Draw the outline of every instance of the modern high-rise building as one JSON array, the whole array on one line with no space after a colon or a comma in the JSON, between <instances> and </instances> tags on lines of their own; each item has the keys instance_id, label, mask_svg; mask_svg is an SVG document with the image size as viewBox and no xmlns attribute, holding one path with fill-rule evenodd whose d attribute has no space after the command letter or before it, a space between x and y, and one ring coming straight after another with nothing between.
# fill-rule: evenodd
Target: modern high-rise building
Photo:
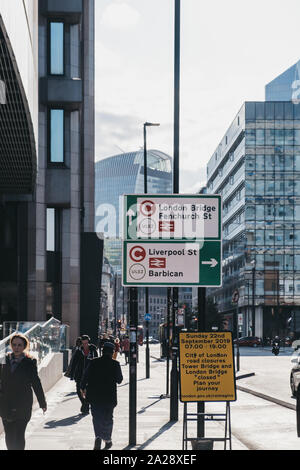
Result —
<instances>
[{"instance_id":1,"label":"modern high-rise building","mask_svg":"<svg viewBox=\"0 0 300 470\"><path fill-rule=\"evenodd\" d=\"M300 106L291 102L246 102L241 108L209 161L207 168L207 192L223 195L223 287L209 291L217 302L225 324L232 328L237 314L236 306L232 302L232 296L235 289L239 289L238 318L240 334L264 337L275 335L300 334Z\"/></svg>"},{"instance_id":2,"label":"modern high-rise building","mask_svg":"<svg viewBox=\"0 0 300 470\"><path fill-rule=\"evenodd\" d=\"M299 61L278 76L265 86L265 101L292 101L295 103L300 103L300 61Z\"/></svg>"},{"instance_id":3,"label":"modern high-rise building","mask_svg":"<svg viewBox=\"0 0 300 470\"><path fill-rule=\"evenodd\" d=\"M126 295L120 285L122 264L122 221L123 217L122 208L122 195L127 194L140 194L144 192L144 152L142 150L116 155L97 162L96 161L95 190L95 231L104 235L104 248L105 254L113 268L117 278L117 297L123 301L117 303L117 318L123 318L126 310ZM149 194L168 194L172 192L172 158L159 150L147 150L147 181ZM154 299L154 292L159 296L166 296L166 288L158 288L154 291L149 287L149 299ZM144 320L145 309L140 304L139 313L139 323L142 324ZM158 317L163 315L162 309L155 313L155 326L158 321ZM140 303L143 297L140 293Z\"/></svg>"},{"instance_id":4,"label":"modern high-rise building","mask_svg":"<svg viewBox=\"0 0 300 470\"><path fill-rule=\"evenodd\" d=\"M25 320L38 321L54 316L70 326L72 342L81 333L88 333L97 329L100 300L100 289L97 277L99 263L101 259L101 243L94 231L94 0L53 1L47 0L24 2L20 0L10 2L0 0L0 79L7 83L7 100L5 105L0 105L0 111L7 117L0 120L1 209L1 228L0 245L5 257L5 265L10 268L2 270L0 281L0 302L1 320Z\"/></svg>"},{"instance_id":5,"label":"modern high-rise building","mask_svg":"<svg viewBox=\"0 0 300 470\"><path fill-rule=\"evenodd\" d=\"M95 226L96 232L104 233L104 242L106 255L117 274L121 272L121 256L122 220L123 216L122 211L122 196L125 194L140 194L144 192L144 157L143 150L139 151L116 155L96 162L95 167ZM147 170L148 194L167 194L172 192L172 169L171 158L162 152L157 150L147 150Z\"/></svg>"}]
</instances>

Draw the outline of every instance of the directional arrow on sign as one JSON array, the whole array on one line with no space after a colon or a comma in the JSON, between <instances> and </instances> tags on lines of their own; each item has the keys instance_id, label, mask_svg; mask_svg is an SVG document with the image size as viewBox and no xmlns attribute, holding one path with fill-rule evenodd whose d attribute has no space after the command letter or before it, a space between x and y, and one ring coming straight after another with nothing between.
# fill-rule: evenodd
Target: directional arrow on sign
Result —
<instances>
[{"instance_id":1,"label":"directional arrow on sign","mask_svg":"<svg viewBox=\"0 0 300 470\"><path fill-rule=\"evenodd\" d=\"M215 267L218 263L219 262L215 259L213 258L212 257L210 261L202 261L202 264L206 265L210 265L211 268Z\"/></svg>"},{"instance_id":2,"label":"directional arrow on sign","mask_svg":"<svg viewBox=\"0 0 300 470\"><path fill-rule=\"evenodd\" d=\"M132 223L132 217L135 216L135 212L130 208L127 212L126 214L129 218L129 225L133 224Z\"/></svg>"}]
</instances>

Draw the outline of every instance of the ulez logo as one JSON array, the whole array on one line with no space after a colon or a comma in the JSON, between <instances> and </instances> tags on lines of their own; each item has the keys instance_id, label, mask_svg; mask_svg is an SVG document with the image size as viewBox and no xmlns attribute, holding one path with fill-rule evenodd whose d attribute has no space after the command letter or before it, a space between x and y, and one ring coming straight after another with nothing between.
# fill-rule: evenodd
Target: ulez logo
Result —
<instances>
[{"instance_id":1,"label":"ulez logo","mask_svg":"<svg viewBox=\"0 0 300 470\"><path fill-rule=\"evenodd\" d=\"M4 81L0 80L0 104L6 104L6 87Z\"/></svg>"}]
</instances>

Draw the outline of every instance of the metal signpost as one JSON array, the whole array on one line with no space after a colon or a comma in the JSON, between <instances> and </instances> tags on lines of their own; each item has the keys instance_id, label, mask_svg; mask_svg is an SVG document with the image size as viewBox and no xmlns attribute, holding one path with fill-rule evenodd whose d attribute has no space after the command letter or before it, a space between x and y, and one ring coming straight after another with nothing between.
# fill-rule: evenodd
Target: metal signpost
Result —
<instances>
[{"instance_id":1,"label":"metal signpost","mask_svg":"<svg viewBox=\"0 0 300 470\"><path fill-rule=\"evenodd\" d=\"M131 288L159 286L173 287L172 304L172 360L170 406L170 421L178 420L178 369L177 365L178 349L178 337L176 327L176 322L178 310L178 286L196 286L201 288L221 285L222 252L221 241L221 195L165 195L137 194L124 196L123 252L122 257L122 284ZM132 373L129 380L133 380L137 373ZM149 320L145 318L147 329ZM132 407L136 406L132 398ZM169 384L167 380L167 394ZM200 435L205 432L201 430Z\"/></svg>"},{"instance_id":2,"label":"metal signpost","mask_svg":"<svg viewBox=\"0 0 300 470\"><path fill-rule=\"evenodd\" d=\"M236 392L233 345L231 332L180 332L179 337L180 367L180 399L184 404L183 443L183 449L187 449L187 441L196 441L201 444L201 441L208 441L204 437L204 432L195 439L189 438L187 434L187 422L198 420L199 413L203 420L216 421L225 421L225 434L224 438L210 438L211 441L224 441L224 447L226 450L226 444L228 440L231 448L230 401L236 401ZM219 401L226 402L226 413L207 413L203 412L191 413L187 413L187 404L191 402L207 402L205 401L215 402Z\"/></svg>"}]
</instances>

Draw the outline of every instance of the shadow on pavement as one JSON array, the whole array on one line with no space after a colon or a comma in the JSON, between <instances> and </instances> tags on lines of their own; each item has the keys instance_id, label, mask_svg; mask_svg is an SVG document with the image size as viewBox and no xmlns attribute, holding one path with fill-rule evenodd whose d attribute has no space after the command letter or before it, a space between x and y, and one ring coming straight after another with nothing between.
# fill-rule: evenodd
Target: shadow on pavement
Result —
<instances>
[{"instance_id":1,"label":"shadow on pavement","mask_svg":"<svg viewBox=\"0 0 300 470\"><path fill-rule=\"evenodd\" d=\"M165 432L169 430L175 423L170 421L161 427L157 432L141 445L134 446L137 450L143 450L156 439ZM127 446L127 447L122 450L130 450L133 446Z\"/></svg>"},{"instance_id":2,"label":"shadow on pavement","mask_svg":"<svg viewBox=\"0 0 300 470\"><path fill-rule=\"evenodd\" d=\"M69 426L75 424L81 420L83 418L87 416L83 414L77 414L79 415L72 416L59 420L55 420L49 421L44 424L44 428L54 428L62 426Z\"/></svg>"}]
</instances>

